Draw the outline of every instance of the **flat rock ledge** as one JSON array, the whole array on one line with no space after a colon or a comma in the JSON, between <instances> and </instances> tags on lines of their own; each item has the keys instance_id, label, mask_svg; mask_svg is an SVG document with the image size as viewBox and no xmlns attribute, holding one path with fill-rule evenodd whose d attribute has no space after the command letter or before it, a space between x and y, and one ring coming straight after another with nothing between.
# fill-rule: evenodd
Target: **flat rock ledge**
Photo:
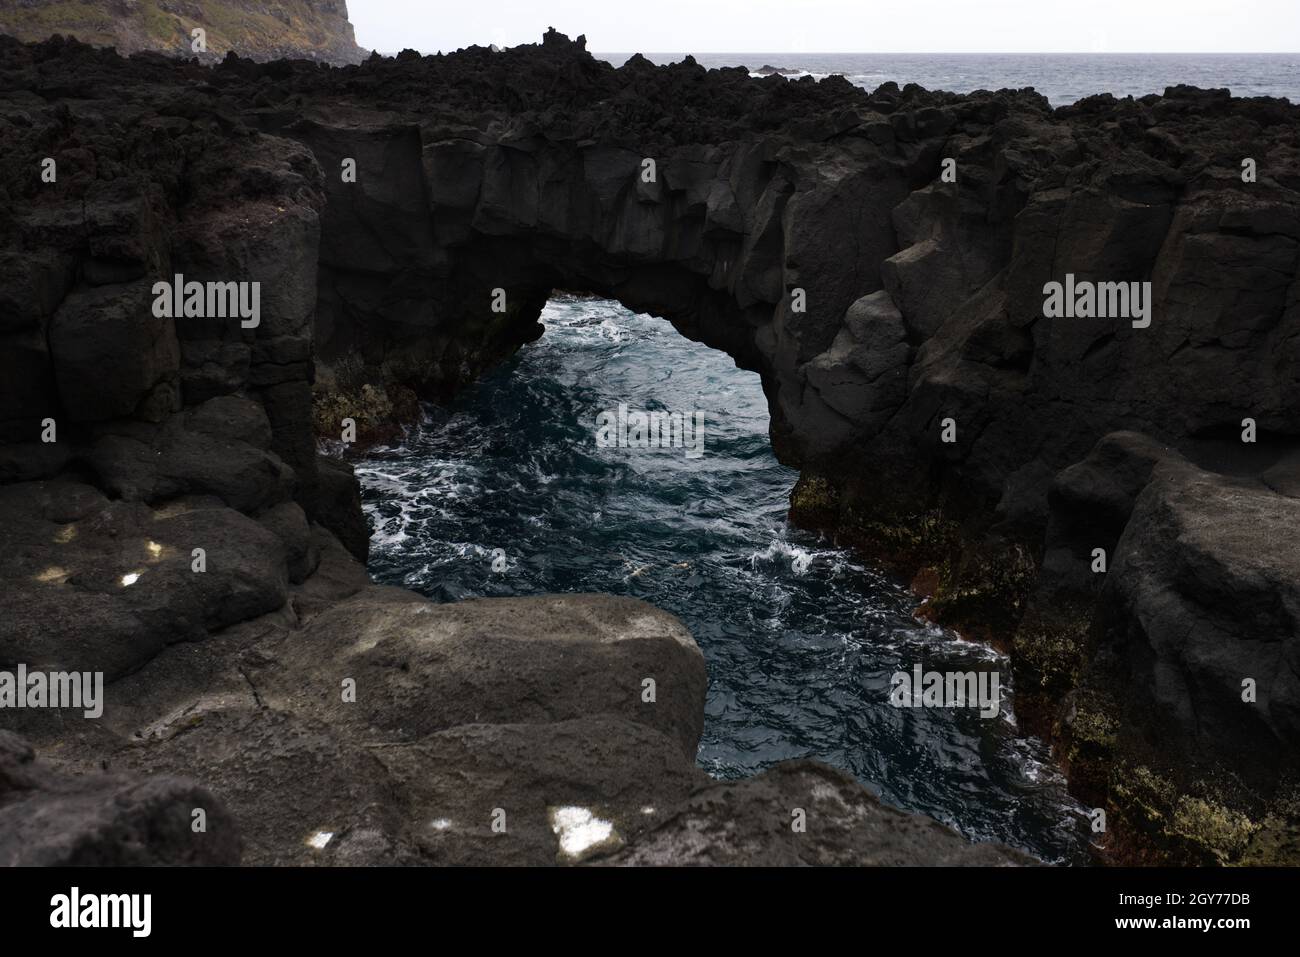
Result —
<instances>
[{"instance_id":1,"label":"flat rock ledge","mask_svg":"<svg viewBox=\"0 0 1300 957\"><path fill-rule=\"evenodd\" d=\"M975 844L935 822L888 809L851 777L812 761L786 762L749 781L715 782L695 765L708 677L701 651L678 619L643 602L610 596L576 595L436 604L403 590L367 584L363 568L330 534L316 529L321 555L315 574L289 589L284 607L221 630L201 641L170 643L135 670L108 684L99 720L68 711L23 712L24 738L0 731L0 864L515 865L580 864L1020 864L1031 860L1000 845ZM205 813L206 830L193 831L196 809ZM798 811L806 826L791 827Z\"/></svg>"}]
</instances>

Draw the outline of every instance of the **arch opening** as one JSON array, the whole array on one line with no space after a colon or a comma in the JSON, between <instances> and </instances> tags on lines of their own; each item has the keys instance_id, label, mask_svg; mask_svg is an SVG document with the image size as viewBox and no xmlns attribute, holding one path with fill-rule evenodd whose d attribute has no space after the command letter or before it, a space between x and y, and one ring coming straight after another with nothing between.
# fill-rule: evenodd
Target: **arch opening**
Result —
<instances>
[{"instance_id":1,"label":"arch opening","mask_svg":"<svg viewBox=\"0 0 1300 957\"><path fill-rule=\"evenodd\" d=\"M1085 820L1073 807L1043 745L1019 738L1013 726L940 709L902 712L889 704L889 675L919 656L938 669L997 669L1001 657L916 620L909 591L844 549L787 521L788 495L799 474L776 460L768 440L767 401L756 374L740 369L722 352L684 337L672 324L594 294L555 293L540 312L545 333L446 403L426 406L424 421L399 442L370 450L356 465L373 528L370 571L377 582L411 588L439 601L594 592L641 598L680 617L705 653L710 679L698 764L712 775L725 779L749 777L782 760L812 756L840 767L882 792L887 802L952 823L973 838L998 840L1028 849L1045 860L1081 862L1086 858ZM704 455L673 445L601 447L599 415L622 411L704 412Z\"/></svg>"}]
</instances>

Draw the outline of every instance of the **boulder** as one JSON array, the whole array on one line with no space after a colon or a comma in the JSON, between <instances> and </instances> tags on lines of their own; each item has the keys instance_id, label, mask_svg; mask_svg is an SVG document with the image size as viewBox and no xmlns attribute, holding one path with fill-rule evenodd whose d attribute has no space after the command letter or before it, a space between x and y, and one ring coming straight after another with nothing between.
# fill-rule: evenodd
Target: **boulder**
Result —
<instances>
[{"instance_id":1,"label":"boulder","mask_svg":"<svg viewBox=\"0 0 1300 957\"><path fill-rule=\"evenodd\" d=\"M63 407L74 421L94 421L129 416L139 411L147 418L157 418L176 409L180 354L172 319L154 318L149 283L143 281L126 285L98 286L69 293L49 322L50 351Z\"/></svg>"},{"instance_id":2,"label":"boulder","mask_svg":"<svg viewBox=\"0 0 1300 957\"><path fill-rule=\"evenodd\" d=\"M369 523L362 509L360 486L352 466L341 460L321 455L318 459L319 491L312 518L334 534L357 561L364 563L368 560L370 532Z\"/></svg>"},{"instance_id":3,"label":"boulder","mask_svg":"<svg viewBox=\"0 0 1300 957\"><path fill-rule=\"evenodd\" d=\"M0 625L0 662L44 668L104 672L109 681L139 667L170 643L203 638L212 630L279 609L288 598L284 547L279 537L240 513L209 501L176 502L157 512L142 503L111 502L91 486L58 480L0 486L0 514L5 532L0 568L9 584L6 615ZM196 573L194 549L203 549L206 571Z\"/></svg>"},{"instance_id":4,"label":"boulder","mask_svg":"<svg viewBox=\"0 0 1300 957\"><path fill-rule=\"evenodd\" d=\"M0 729L0 866L15 867L234 866L241 862L241 840L237 826L224 805L209 791L184 778L102 774L66 776L36 760L32 748L18 736ZM195 830L195 811L203 812L204 830Z\"/></svg>"},{"instance_id":5,"label":"boulder","mask_svg":"<svg viewBox=\"0 0 1300 957\"><path fill-rule=\"evenodd\" d=\"M1117 691L1126 726L1168 761L1227 765L1266 794L1300 753L1300 544L1293 531L1300 518L1300 503L1251 481L1204 472L1186 463L1157 465L1151 482L1138 498L1132 516L1118 544L1102 598L1102 648L1127 680Z\"/></svg>"},{"instance_id":6,"label":"boulder","mask_svg":"<svg viewBox=\"0 0 1300 957\"><path fill-rule=\"evenodd\" d=\"M600 860L599 864L627 866L1021 866L1033 863L1033 859L1002 845L973 843L934 820L889 808L849 775L816 761L789 761L742 781L716 782L698 791L671 813L666 821L632 844Z\"/></svg>"},{"instance_id":7,"label":"boulder","mask_svg":"<svg viewBox=\"0 0 1300 957\"><path fill-rule=\"evenodd\" d=\"M434 604L403 590L374 587L320 614L276 652L274 661L256 678L267 701L277 707L313 714L334 725L407 742L461 724L553 722L603 713L652 726L676 742L683 754L693 758L701 734L707 677L702 654L685 628L672 616L632 599L587 595ZM343 700L346 681L355 685L355 702Z\"/></svg>"}]
</instances>

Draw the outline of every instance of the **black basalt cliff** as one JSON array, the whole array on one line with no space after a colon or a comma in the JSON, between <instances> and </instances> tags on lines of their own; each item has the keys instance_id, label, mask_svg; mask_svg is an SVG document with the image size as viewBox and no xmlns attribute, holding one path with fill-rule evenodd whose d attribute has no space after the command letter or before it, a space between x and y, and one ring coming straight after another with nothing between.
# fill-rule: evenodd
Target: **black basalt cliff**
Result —
<instances>
[{"instance_id":1,"label":"black basalt cliff","mask_svg":"<svg viewBox=\"0 0 1300 957\"><path fill-rule=\"evenodd\" d=\"M0 37L0 522L8 611L0 625L0 668L21 662L107 672L110 707L92 733L25 716L19 730L75 771L110 762L125 772L190 776L229 805L249 861L554 860L556 805L594 806L616 825L603 861L1013 861L918 821L902 826L851 781L811 762L782 766L748 783L711 786L692 766L706 677L698 650L672 617L635 602L590 596L439 606L365 581L366 528L349 468L315 453L351 417L362 434L380 435L424 397L446 396L538 334L537 315L553 288L590 291L657 315L762 376L778 457L801 470L791 512L913 577L926 614L1011 649L1021 725L1053 739L1079 796L1108 812L1107 848L1116 859L1259 863L1300 860L1295 780L1300 739L1300 275L1300 107L1185 87L1137 100L1097 96L1055 111L1033 90L945 94L887 84L868 94L835 77L818 82L633 59L617 70L554 32L537 46L372 60L346 68L228 58L213 68L146 55L126 59L61 39L27 46ZM155 318L151 286L179 273L188 280L261 282L261 321ZM1151 284L1151 320L1044 317L1044 285L1074 281ZM800 844L760 809L819 800L832 826ZM521 840L492 842L488 818L508 798ZM640 704L643 676L660 675L658 705ZM195 547L206 549L207 572L192 572ZM0 848L7 801L0 776Z\"/></svg>"}]
</instances>

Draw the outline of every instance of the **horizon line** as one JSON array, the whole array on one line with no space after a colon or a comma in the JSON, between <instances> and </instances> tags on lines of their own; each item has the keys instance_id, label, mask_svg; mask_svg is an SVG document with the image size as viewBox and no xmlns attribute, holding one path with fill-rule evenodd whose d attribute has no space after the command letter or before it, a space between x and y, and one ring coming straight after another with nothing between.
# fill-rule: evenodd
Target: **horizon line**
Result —
<instances>
[{"instance_id":1,"label":"horizon line","mask_svg":"<svg viewBox=\"0 0 1300 957\"><path fill-rule=\"evenodd\" d=\"M817 55L965 55L981 56L1000 55L1106 55L1127 56L1182 55L1236 56L1241 55L1300 56L1300 50L1288 51L1231 50L1227 51L1116 51L1067 50L1001 51L923 51L820 50L814 51L785 52L769 50L719 51L655 51L589 50L592 55L609 54L632 55L639 52L642 56L659 55L724 55L728 56L747 55L773 55L794 56Z\"/></svg>"},{"instance_id":2,"label":"horizon line","mask_svg":"<svg viewBox=\"0 0 1300 957\"><path fill-rule=\"evenodd\" d=\"M1121 51L1067 50L1033 50L931 51L921 50L899 51L865 50L813 50L796 52L768 50L653 50L601 50L587 49L591 56L619 55L630 56L638 54L645 56L748 56L755 55L788 57L834 55L903 56L1051 56L1068 55L1115 56L1300 56L1300 50L1237 50L1215 51L1199 50ZM432 53L410 47L383 52L377 47L361 47L385 56L394 56L407 48L423 55L445 55L476 47L489 47L487 43L473 43L450 49L440 49ZM503 47L505 49L540 45L536 40Z\"/></svg>"}]
</instances>

